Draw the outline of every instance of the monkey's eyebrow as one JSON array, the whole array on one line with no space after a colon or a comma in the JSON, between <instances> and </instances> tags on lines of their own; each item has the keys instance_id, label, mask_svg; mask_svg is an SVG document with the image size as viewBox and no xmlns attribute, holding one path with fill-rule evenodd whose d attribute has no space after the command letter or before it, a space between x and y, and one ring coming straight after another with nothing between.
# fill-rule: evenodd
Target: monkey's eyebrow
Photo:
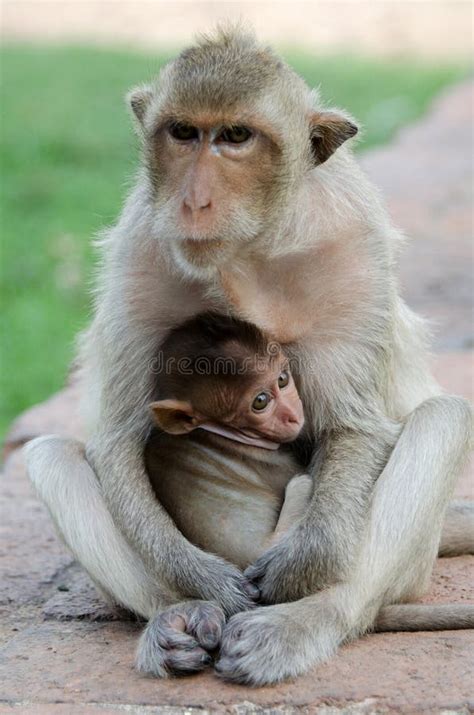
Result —
<instances>
[{"instance_id":1,"label":"monkey's eyebrow","mask_svg":"<svg viewBox=\"0 0 474 715\"><path fill-rule=\"evenodd\" d=\"M153 124L152 135L156 136L164 130L174 124L182 124L195 126L195 124L190 117L183 114L171 113L167 113L158 114Z\"/></svg>"}]
</instances>

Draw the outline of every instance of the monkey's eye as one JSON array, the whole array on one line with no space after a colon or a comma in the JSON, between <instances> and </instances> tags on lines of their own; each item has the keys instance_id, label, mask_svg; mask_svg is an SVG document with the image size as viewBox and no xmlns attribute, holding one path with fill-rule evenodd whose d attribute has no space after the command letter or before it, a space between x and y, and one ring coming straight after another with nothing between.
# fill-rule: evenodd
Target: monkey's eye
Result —
<instances>
[{"instance_id":1,"label":"monkey's eye","mask_svg":"<svg viewBox=\"0 0 474 715\"><path fill-rule=\"evenodd\" d=\"M198 138L198 131L196 127L183 123L177 122L170 125L168 130L170 135L175 139L181 141L190 141L194 140Z\"/></svg>"},{"instance_id":2,"label":"monkey's eye","mask_svg":"<svg viewBox=\"0 0 474 715\"><path fill-rule=\"evenodd\" d=\"M280 389L286 387L289 383L290 376L288 371L284 370L280 374L278 378L278 385Z\"/></svg>"},{"instance_id":3,"label":"monkey's eye","mask_svg":"<svg viewBox=\"0 0 474 715\"><path fill-rule=\"evenodd\" d=\"M218 137L221 141L229 143L238 144L243 143L251 137L252 133L250 130L243 126L231 126L233 127L224 128Z\"/></svg>"},{"instance_id":4,"label":"monkey's eye","mask_svg":"<svg viewBox=\"0 0 474 715\"><path fill-rule=\"evenodd\" d=\"M253 401L252 405L252 409L258 412L263 410L267 407L270 402L271 398L266 392L262 392L257 395Z\"/></svg>"}]
</instances>

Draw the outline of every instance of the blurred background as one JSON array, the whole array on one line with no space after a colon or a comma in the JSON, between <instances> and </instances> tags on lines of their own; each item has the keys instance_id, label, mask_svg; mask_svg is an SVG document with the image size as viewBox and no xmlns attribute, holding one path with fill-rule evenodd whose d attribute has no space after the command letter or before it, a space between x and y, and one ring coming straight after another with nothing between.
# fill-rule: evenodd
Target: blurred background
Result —
<instances>
[{"instance_id":1,"label":"blurred background","mask_svg":"<svg viewBox=\"0 0 474 715\"><path fill-rule=\"evenodd\" d=\"M94 253L90 242L95 233L114 220L133 176L137 159L137 148L123 100L127 88L151 78L165 61L190 40L197 31L209 30L219 20L237 20L254 27L260 38L273 44L311 85L320 85L325 100L348 109L365 127L358 149L361 153L390 142L401 128L422 117L438 94L469 76L472 47L472 3L446 1L338 2L183 2L91 0L3 0L1 7L2 46L1 51L1 240L2 318L0 434L21 410L42 400L63 385L74 353L75 334L86 326L90 312L90 287L94 272Z\"/></svg>"}]
</instances>

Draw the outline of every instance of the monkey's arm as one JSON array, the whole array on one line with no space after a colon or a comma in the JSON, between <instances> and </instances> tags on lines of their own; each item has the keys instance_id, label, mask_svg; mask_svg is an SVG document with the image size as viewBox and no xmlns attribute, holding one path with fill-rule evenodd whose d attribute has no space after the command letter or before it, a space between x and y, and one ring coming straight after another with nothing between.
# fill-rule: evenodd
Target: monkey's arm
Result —
<instances>
[{"instance_id":1,"label":"monkey's arm","mask_svg":"<svg viewBox=\"0 0 474 715\"><path fill-rule=\"evenodd\" d=\"M88 457L99 477L105 501L115 522L145 561L152 575L160 585L164 581L177 598L190 597L217 600L228 615L251 606L250 594L254 590L236 567L216 556L206 553L189 542L179 531L171 518L156 499L144 467L142 444L138 438L124 437L119 443L102 433L88 451Z\"/></svg>"},{"instance_id":2,"label":"monkey's arm","mask_svg":"<svg viewBox=\"0 0 474 715\"><path fill-rule=\"evenodd\" d=\"M82 346L82 362L89 387L89 401L94 409L95 431L87 444L87 457L100 482L103 498L114 522L146 564L150 574L160 584L164 582L169 590L178 597L214 598L228 614L250 607L252 588L237 568L218 557L204 552L185 539L154 494L146 471L144 453L151 426L148 404L153 400L155 376L152 365L169 321L178 323L196 309L199 301L193 296L193 304L174 301L176 316L169 309L165 317L163 306L173 297L174 283L154 267L153 255L149 259L150 268L144 267L139 275L141 283L137 285L135 273L122 275L113 282L108 282L93 324Z\"/></svg>"},{"instance_id":3,"label":"monkey's arm","mask_svg":"<svg viewBox=\"0 0 474 715\"><path fill-rule=\"evenodd\" d=\"M401 428L387 421L376 433L365 433L347 430L327 436L323 463L314 475L315 484L312 498L304 518L244 572L260 588L262 599L266 602L283 602L301 598L348 577L359 554L372 496L373 486L386 463Z\"/></svg>"}]
</instances>

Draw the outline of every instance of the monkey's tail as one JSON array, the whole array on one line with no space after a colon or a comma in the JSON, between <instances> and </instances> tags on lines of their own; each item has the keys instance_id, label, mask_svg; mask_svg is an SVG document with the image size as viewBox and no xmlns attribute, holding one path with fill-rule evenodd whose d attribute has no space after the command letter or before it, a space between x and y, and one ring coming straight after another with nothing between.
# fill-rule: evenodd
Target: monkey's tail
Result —
<instances>
[{"instance_id":1,"label":"monkey's tail","mask_svg":"<svg viewBox=\"0 0 474 715\"><path fill-rule=\"evenodd\" d=\"M428 631L470 629L474 629L474 604L398 604L383 607L378 614L374 627L375 632L400 631Z\"/></svg>"}]
</instances>

